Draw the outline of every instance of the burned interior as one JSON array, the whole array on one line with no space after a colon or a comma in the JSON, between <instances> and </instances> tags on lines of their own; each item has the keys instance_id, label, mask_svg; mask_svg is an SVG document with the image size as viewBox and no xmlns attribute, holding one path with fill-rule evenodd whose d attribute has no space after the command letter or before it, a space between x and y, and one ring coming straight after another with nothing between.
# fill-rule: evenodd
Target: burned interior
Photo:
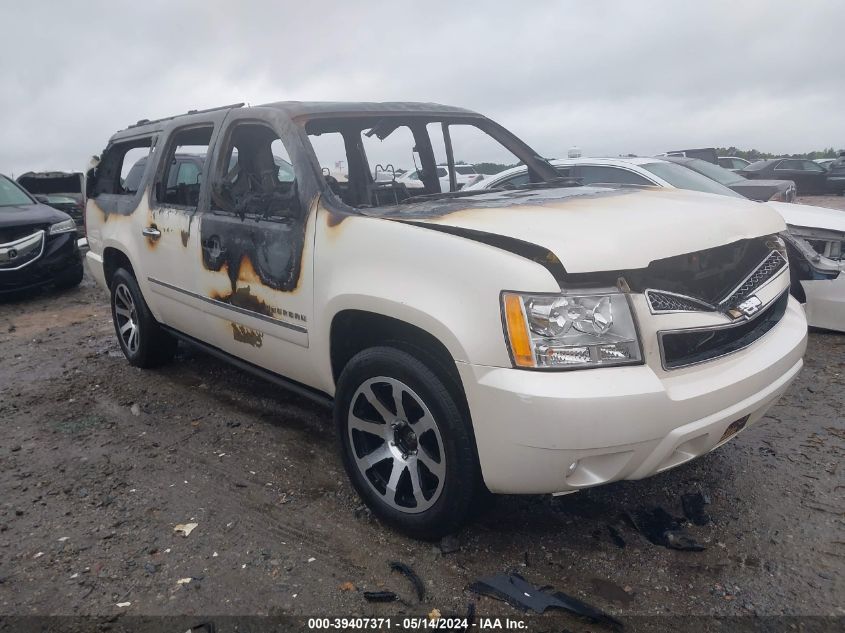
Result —
<instances>
[{"instance_id":1,"label":"burned interior","mask_svg":"<svg viewBox=\"0 0 845 633\"><path fill-rule=\"evenodd\" d=\"M207 269L217 271L225 269L231 282L232 294L224 301L237 302L236 284L245 266L250 266L260 283L277 290L290 291L296 287L300 271L306 219L299 193L298 182L287 148L277 133L265 123L246 120L229 126L211 176L211 212L204 217L200 227L203 263Z\"/></svg>"}]
</instances>

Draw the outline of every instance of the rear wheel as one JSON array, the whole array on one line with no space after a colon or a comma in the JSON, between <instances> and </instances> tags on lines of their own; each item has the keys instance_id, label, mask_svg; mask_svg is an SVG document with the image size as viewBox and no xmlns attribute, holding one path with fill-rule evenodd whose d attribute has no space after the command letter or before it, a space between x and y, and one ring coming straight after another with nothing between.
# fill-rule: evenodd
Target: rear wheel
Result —
<instances>
[{"instance_id":1,"label":"rear wheel","mask_svg":"<svg viewBox=\"0 0 845 633\"><path fill-rule=\"evenodd\" d=\"M376 515L386 522L415 537L436 538L456 531L468 517L473 496L479 485L479 476L468 423L442 380L428 366L406 352L386 347L377 347L360 352L345 367L338 382L335 417L345 468L357 492Z\"/></svg>"},{"instance_id":2,"label":"rear wheel","mask_svg":"<svg viewBox=\"0 0 845 633\"><path fill-rule=\"evenodd\" d=\"M114 325L120 346L126 358L132 365L143 368L155 367L170 362L176 350L177 341L173 336L163 330L151 313L133 275L125 269L118 269L114 274L111 284L111 306Z\"/></svg>"}]
</instances>

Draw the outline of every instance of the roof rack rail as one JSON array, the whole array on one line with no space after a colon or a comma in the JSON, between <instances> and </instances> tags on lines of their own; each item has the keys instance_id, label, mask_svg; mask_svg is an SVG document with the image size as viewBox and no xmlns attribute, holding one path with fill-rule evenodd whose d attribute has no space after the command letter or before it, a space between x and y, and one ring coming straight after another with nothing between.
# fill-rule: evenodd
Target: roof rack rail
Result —
<instances>
[{"instance_id":1,"label":"roof rack rail","mask_svg":"<svg viewBox=\"0 0 845 633\"><path fill-rule=\"evenodd\" d=\"M227 109L239 108L245 106L244 102L233 104L200 110L190 110L184 114L170 116L153 120L145 119L140 119L134 124L129 125L127 129L129 129L146 125L170 120L184 116L210 112Z\"/></svg>"}]
</instances>

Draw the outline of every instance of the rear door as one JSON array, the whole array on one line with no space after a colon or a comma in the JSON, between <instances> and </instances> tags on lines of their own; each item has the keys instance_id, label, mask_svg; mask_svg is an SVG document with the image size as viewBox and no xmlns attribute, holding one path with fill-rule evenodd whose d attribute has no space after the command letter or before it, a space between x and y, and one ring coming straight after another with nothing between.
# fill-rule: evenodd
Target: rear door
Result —
<instances>
[{"instance_id":1,"label":"rear door","mask_svg":"<svg viewBox=\"0 0 845 633\"><path fill-rule=\"evenodd\" d=\"M174 123L159 146L160 158L156 165L150 195L149 210L136 237L140 242L139 252L144 253L144 275L160 320L170 327L201 340L208 340L208 321L204 296L199 293L198 278L202 265L202 249L198 220L209 203L209 193L206 185L208 169L207 158L226 112L210 113L207 120L180 126Z\"/></svg>"},{"instance_id":2,"label":"rear door","mask_svg":"<svg viewBox=\"0 0 845 633\"><path fill-rule=\"evenodd\" d=\"M784 159L774 166L773 177L777 179L786 180L794 180L798 193L803 195L823 192L826 175L826 171L812 161L800 159Z\"/></svg>"},{"instance_id":3,"label":"rear door","mask_svg":"<svg viewBox=\"0 0 845 633\"><path fill-rule=\"evenodd\" d=\"M827 169L814 161L801 158L800 163L801 169L804 174L806 185L806 191L819 194L826 193L827 189L826 185Z\"/></svg>"}]
</instances>

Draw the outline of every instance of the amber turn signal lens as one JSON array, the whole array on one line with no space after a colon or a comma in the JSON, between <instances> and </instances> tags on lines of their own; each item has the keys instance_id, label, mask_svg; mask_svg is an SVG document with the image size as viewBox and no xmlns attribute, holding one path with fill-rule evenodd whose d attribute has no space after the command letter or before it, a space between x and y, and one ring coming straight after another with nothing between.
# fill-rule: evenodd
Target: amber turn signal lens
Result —
<instances>
[{"instance_id":1,"label":"amber turn signal lens","mask_svg":"<svg viewBox=\"0 0 845 633\"><path fill-rule=\"evenodd\" d=\"M515 364L519 367L534 367L535 363L531 349L531 342L520 296L506 293L503 297L505 312L506 327L511 350Z\"/></svg>"}]
</instances>

